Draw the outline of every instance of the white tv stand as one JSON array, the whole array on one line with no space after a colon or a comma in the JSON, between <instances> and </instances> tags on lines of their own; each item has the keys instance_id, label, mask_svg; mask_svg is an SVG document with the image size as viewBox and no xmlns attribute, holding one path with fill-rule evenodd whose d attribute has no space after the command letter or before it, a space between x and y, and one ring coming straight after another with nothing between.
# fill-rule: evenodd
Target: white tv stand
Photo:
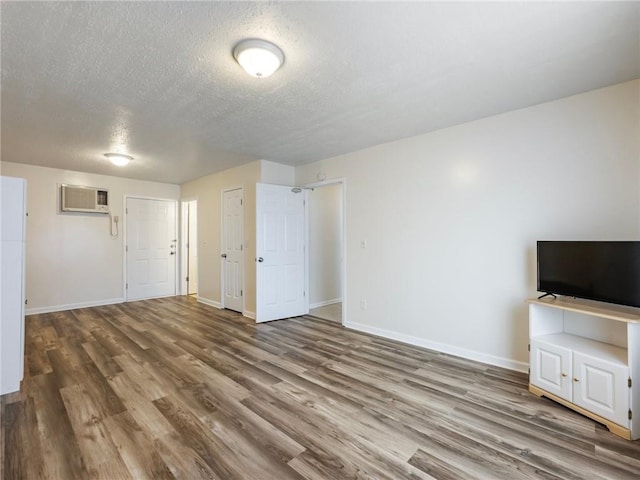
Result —
<instances>
[{"instance_id":1,"label":"white tv stand","mask_svg":"<svg viewBox=\"0 0 640 480\"><path fill-rule=\"evenodd\" d=\"M605 425L612 432L631 441L640 438L640 309L566 297L529 299L530 369L529 390L536 395L547 397Z\"/></svg>"}]
</instances>

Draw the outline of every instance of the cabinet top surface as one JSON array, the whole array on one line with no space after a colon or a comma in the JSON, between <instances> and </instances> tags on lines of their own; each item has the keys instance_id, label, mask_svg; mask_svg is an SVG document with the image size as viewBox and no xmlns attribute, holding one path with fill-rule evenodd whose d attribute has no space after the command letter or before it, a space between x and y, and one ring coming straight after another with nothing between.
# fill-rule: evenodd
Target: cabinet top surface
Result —
<instances>
[{"instance_id":1,"label":"cabinet top surface","mask_svg":"<svg viewBox=\"0 0 640 480\"><path fill-rule=\"evenodd\" d=\"M527 300L526 303L546 306L590 315L619 321L629 323L640 323L640 308L630 307L587 300L562 297L554 298L546 298L542 299L532 298Z\"/></svg>"}]
</instances>

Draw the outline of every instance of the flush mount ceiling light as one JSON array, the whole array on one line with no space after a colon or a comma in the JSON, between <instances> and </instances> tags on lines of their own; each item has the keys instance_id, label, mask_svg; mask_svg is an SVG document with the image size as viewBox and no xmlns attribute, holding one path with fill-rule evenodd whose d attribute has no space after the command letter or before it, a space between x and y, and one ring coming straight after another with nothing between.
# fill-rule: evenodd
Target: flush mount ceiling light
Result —
<instances>
[{"instance_id":1,"label":"flush mount ceiling light","mask_svg":"<svg viewBox=\"0 0 640 480\"><path fill-rule=\"evenodd\" d=\"M233 51L233 56L246 72L255 77L260 78L264 78L271 75L280 68L284 61L284 56L282 51L275 45L267 41L255 39L244 40L237 44Z\"/></svg>"},{"instance_id":2,"label":"flush mount ceiling light","mask_svg":"<svg viewBox=\"0 0 640 480\"><path fill-rule=\"evenodd\" d=\"M128 155L116 153L105 153L104 156L108 158L111 162L112 163L117 166L125 166L134 158Z\"/></svg>"}]
</instances>

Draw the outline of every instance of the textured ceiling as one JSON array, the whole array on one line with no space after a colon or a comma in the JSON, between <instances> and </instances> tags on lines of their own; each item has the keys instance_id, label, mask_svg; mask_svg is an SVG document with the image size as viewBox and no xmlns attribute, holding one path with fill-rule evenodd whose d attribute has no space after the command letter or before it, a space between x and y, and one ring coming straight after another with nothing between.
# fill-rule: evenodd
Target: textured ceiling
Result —
<instances>
[{"instance_id":1,"label":"textured ceiling","mask_svg":"<svg viewBox=\"0 0 640 480\"><path fill-rule=\"evenodd\" d=\"M257 159L297 165L640 77L640 3L554 3L284 2L5 2L0 3L1 39L1 160L174 183L182 182ZM284 67L266 80L249 77L235 62L230 51L243 38L262 38L278 44L285 53ZM112 167L101 154L110 151L128 152L136 158L127 168Z\"/></svg>"}]
</instances>

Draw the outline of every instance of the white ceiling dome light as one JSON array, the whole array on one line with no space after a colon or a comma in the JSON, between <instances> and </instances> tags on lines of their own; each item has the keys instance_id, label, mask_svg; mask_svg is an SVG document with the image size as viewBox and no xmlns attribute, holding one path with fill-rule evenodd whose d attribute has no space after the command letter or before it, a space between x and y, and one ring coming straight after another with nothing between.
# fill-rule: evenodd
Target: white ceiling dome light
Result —
<instances>
[{"instance_id":1,"label":"white ceiling dome light","mask_svg":"<svg viewBox=\"0 0 640 480\"><path fill-rule=\"evenodd\" d=\"M116 153L105 153L104 156L108 158L111 162L112 163L117 166L125 166L134 158L128 155Z\"/></svg>"},{"instance_id":2,"label":"white ceiling dome light","mask_svg":"<svg viewBox=\"0 0 640 480\"><path fill-rule=\"evenodd\" d=\"M260 78L265 78L271 75L280 68L284 61L284 54L277 46L267 41L256 39L244 40L237 44L233 51L233 56L246 72L255 77Z\"/></svg>"}]
</instances>

